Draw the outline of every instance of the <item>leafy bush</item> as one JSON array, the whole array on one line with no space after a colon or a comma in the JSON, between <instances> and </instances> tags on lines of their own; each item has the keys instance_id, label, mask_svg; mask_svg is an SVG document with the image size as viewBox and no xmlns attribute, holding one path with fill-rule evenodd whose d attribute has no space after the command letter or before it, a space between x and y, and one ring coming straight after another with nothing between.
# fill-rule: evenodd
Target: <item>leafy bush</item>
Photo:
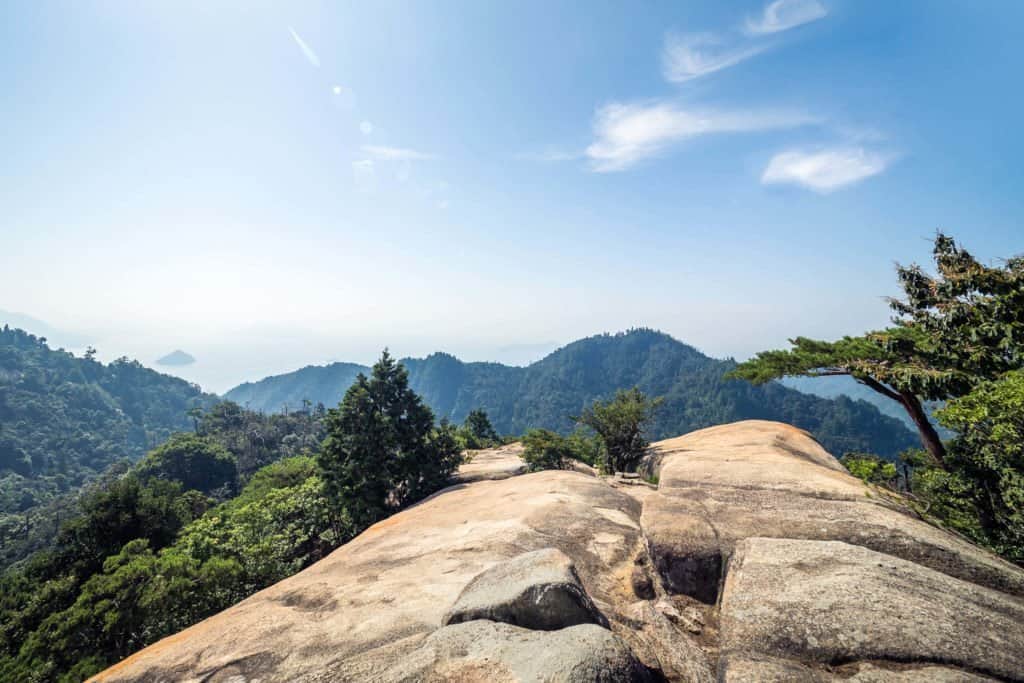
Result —
<instances>
[{"instance_id":1,"label":"leafy bush","mask_svg":"<svg viewBox=\"0 0 1024 683\"><path fill-rule=\"evenodd\" d=\"M849 453L840 458L840 461L852 475L859 478L868 483L884 485L894 487L898 478L898 474L895 464L872 454L856 453Z\"/></svg>"},{"instance_id":2,"label":"leafy bush","mask_svg":"<svg viewBox=\"0 0 1024 683\"><path fill-rule=\"evenodd\" d=\"M940 423L959 434L949 444L946 472L924 471L919 475L915 493L927 496L945 519L968 535L1014 561L1024 563L1024 369L1005 374L1002 379L982 383L966 396L953 400L937 413ZM970 517L973 509L973 523L962 521L963 517Z\"/></svg>"},{"instance_id":3,"label":"leafy bush","mask_svg":"<svg viewBox=\"0 0 1024 683\"><path fill-rule=\"evenodd\" d=\"M529 431L521 438L524 446L523 458L530 472L551 469L565 469L575 454L568 439L552 431L543 429L534 429Z\"/></svg>"}]
</instances>

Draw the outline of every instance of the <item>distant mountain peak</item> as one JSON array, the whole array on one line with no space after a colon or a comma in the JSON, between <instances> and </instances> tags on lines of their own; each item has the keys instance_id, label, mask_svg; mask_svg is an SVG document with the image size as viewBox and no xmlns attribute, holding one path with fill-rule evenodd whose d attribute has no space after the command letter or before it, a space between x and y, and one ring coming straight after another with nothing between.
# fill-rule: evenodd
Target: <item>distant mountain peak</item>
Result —
<instances>
[{"instance_id":1,"label":"distant mountain peak","mask_svg":"<svg viewBox=\"0 0 1024 683\"><path fill-rule=\"evenodd\" d=\"M575 425L571 417L595 400L613 396L616 390L636 386L649 395L666 397L650 429L653 438L685 433L699 428L744 419L766 419L792 423L810 431L835 453L862 451L892 456L915 443L913 434L899 421L880 415L875 407L850 401L838 402L803 394L774 383L760 387L723 377L736 364L712 358L663 332L648 328L635 328L623 332L598 334L569 343L528 366L509 366L496 363L464 362L449 353L435 352L424 358L401 359L409 374L409 384L438 416L460 423L472 409L485 409L498 432L515 435L537 426L569 433ZM278 411L287 406L298 408L304 400L336 406L359 372L369 370L355 364L304 368L234 388L224 397L255 410Z\"/></svg>"},{"instance_id":2,"label":"distant mountain peak","mask_svg":"<svg viewBox=\"0 0 1024 683\"><path fill-rule=\"evenodd\" d=\"M156 360L156 364L168 366L184 366L193 364L197 361L193 356L179 349L178 349Z\"/></svg>"}]
</instances>

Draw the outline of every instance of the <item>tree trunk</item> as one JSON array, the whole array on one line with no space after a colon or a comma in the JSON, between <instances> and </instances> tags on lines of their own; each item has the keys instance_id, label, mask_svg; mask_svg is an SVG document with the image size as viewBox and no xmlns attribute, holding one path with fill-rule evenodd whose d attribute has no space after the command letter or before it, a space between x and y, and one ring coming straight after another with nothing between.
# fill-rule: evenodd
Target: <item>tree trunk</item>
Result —
<instances>
[{"instance_id":1,"label":"tree trunk","mask_svg":"<svg viewBox=\"0 0 1024 683\"><path fill-rule=\"evenodd\" d=\"M945 456L945 448L938 434L931 423L919 400L915 395L905 392L900 392L900 400L910 416L918 430L923 446L937 466L944 470L946 469Z\"/></svg>"},{"instance_id":2,"label":"tree trunk","mask_svg":"<svg viewBox=\"0 0 1024 683\"><path fill-rule=\"evenodd\" d=\"M898 392L870 377L856 377L855 379L881 394L900 403L908 413L917 428L923 446L937 467L946 470L945 455L945 448L938 434L932 425L917 396L909 392Z\"/></svg>"}]
</instances>

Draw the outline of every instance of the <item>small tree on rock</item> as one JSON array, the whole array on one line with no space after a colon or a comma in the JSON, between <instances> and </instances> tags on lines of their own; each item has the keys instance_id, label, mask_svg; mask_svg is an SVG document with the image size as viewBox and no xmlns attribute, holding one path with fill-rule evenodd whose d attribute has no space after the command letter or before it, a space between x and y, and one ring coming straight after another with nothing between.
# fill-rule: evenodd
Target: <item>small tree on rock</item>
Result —
<instances>
[{"instance_id":1,"label":"small tree on rock","mask_svg":"<svg viewBox=\"0 0 1024 683\"><path fill-rule=\"evenodd\" d=\"M500 438L492 425L486 412L481 409L475 409L468 414L463 424L463 429L466 439L467 448L484 448L492 446L500 442Z\"/></svg>"},{"instance_id":2,"label":"small tree on rock","mask_svg":"<svg viewBox=\"0 0 1024 683\"><path fill-rule=\"evenodd\" d=\"M596 401L574 420L592 429L603 441L605 458L604 469L610 472L634 472L650 444L645 437L645 429L662 402L662 398L650 399L637 388L619 390L613 399L605 402Z\"/></svg>"},{"instance_id":3,"label":"small tree on rock","mask_svg":"<svg viewBox=\"0 0 1024 683\"><path fill-rule=\"evenodd\" d=\"M521 438L524 447L523 458L530 472L553 469L566 469L574 455L571 445L566 438L552 431L544 429L531 429Z\"/></svg>"}]
</instances>

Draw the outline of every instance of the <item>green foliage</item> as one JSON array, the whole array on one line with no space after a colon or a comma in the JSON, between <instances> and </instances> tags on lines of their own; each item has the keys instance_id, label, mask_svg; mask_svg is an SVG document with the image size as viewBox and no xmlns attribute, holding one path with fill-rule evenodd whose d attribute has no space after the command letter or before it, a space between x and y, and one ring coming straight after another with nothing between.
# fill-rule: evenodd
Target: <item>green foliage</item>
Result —
<instances>
[{"instance_id":1,"label":"green foliage","mask_svg":"<svg viewBox=\"0 0 1024 683\"><path fill-rule=\"evenodd\" d=\"M446 422L435 431L433 413L408 386L408 373L385 351L368 378L360 373L338 407L327 412L328 435L318 456L328 495L340 510L345 510L355 527L363 528L385 517L393 511L434 491L446 481L459 462L459 450L454 430Z\"/></svg>"},{"instance_id":2,"label":"green foliage","mask_svg":"<svg viewBox=\"0 0 1024 683\"><path fill-rule=\"evenodd\" d=\"M123 474L122 460L136 461L148 449L164 441L173 432L188 428L187 410L212 404L216 399L186 381L161 374L123 358L106 365L96 361L93 353L77 358L68 352L48 348L45 339L5 326L0 329L0 567L50 545L62 521L73 512L79 488L99 480L105 470L116 466Z\"/></svg>"},{"instance_id":3,"label":"green foliage","mask_svg":"<svg viewBox=\"0 0 1024 683\"><path fill-rule=\"evenodd\" d=\"M552 469L566 469L574 455L572 447L567 438L549 430L541 429L531 429L521 439L524 446L523 459L526 462L529 472Z\"/></svg>"},{"instance_id":4,"label":"green foliage","mask_svg":"<svg viewBox=\"0 0 1024 683\"><path fill-rule=\"evenodd\" d=\"M909 487L925 513L1012 560L1024 563L1024 312L1024 257L1010 258L997 267L983 265L950 238L940 233L934 243L935 276L916 265L897 268L904 298L889 300L897 316L893 328L828 343L797 337L789 350L764 352L738 367L732 374L759 384L784 376L849 375L884 396L902 404L917 427L925 451L910 452L904 460L914 468ZM924 410L924 401L948 401L936 414L941 424L956 434L947 448ZM856 457L847 466L863 479L878 476L873 464Z\"/></svg>"},{"instance_id":5,"label":"green foliage","mask_svg":"<svg viewBox=\"0 0 1024 683\"><path fill-rule=\"evenodd\" d=\"M567 437L547 429L533 429L528 431L520 439L524 447L523 458L531 472L548 469L568 469L573 459L595 467L603 466L603 443L599 437L588 433L583 429L577 429Z\"/></svg>"},{"instance_id":6,"label":"green foliage","mask_svg":"<svg viewBox=\"0 0 1024 683\"><path fill-rule=\"evenodd\" d=\"M22 567L6 573L0 581L0 680L81 680L138 649L182 629L295 572L322 557L343 540L333 533L329 506L313 457L298 457L280 461L257 472L239 496L202 514L195 508L197 491L182 492L180 484L153 477L143 481L132 474L118 481L114 491L96 491L82 501L85 514L65 527L62 542L54 552L37 554Z\"/></svg>"},{"instance_id":7,"label":"green foliage","mask_svg":"<svg viewBox=\"0 0 1024 683\"><path fill-rule=\"evenodd\" d=\"M293 452L308 452L317 434L323 434L323 411L312 408L286 415L260 416L228 402L207 412L193 411L195 434L177 434L134 466L111 468L74 498L70 493L55 500L63 502L56 528L38 530L53 538L52 548L35 554L0 577L0 680L82 680L138 648L180 630L297 571L323 556L354 533L344 513L330 510L313 456L287 457ZM230 496L236 481L234 462L240 456L251 464L264 460L276 462L254 472L238 496L213 509L211 499L191 486Z\"/></svg>"},{"instance_id":8,"label":"green foliage","mask_svg":"<svg viewBox=\"0 0 1024 683\"><path fill-rule=\"evenodd\" d=\"M935 240L933 252L937 275L930 275L917 265L898 268L898 275L906 299L890 301L903 326L919 330L926 340L921 346L930 356L932 369L961 375L970 387L984 380L994 380L1006 373L1024 367L1024 255L1004 260L1001 267L985 266L949 237L939 233ZM950 390L950 395L963 395L963 390Z\"/></svg>"},{"instance_id":9,"label":"green foliage","mask_svg":"<svg viewBox=\"0 0 1024 683\"><path fill-rule=\"evenodd\" d=\"M237 477L236 458L222 446L210 438L186 433L172 435L167 442L150 452L136 467L137 476L142 479L153 477L180 482L185 489L195 490L208 494L221 490L229 494L235 489Z\"/></svg>"},{"instance_id":10,"label":"green foliage","mask_svg":"<svg viewBox=\"0 0 1024 683\"><path fill-rule=\"evenodd\" d=\"M313 405L310 401L303 402L301 410L270 414L265 414L246 409L231 401L222 401L201 415L195 425L196 434L210 438L235 455L240 479L244 483L256 471L277 459L312 454L316 451L326 435L325 419L327 411L322 404Z\"/></svg>"},{"instance_id":11,"label":"green foliage","mask_svg":"<svg viewBox=\"0 0 1024 683\"><path fill-rule=\"evenodd\" d=\"M603 465L606 472L634 472L649 445L645 432L657 409L664 402L662 398L650 399L636 387L628 390L619 390L613 399L608 401L596 401L577 418L579 423L592 429L603 442L605 459Z\"/></svg>"},{"instance_id":12,"label":"green foliage","mask_svg":"<svg viewBox=\"0 0 1024 683\"><path fill-rule=\"evenodd\" d=\"M895 464L872 454L854 453L848 453L840 458L840 461L852 475L859 478L868 483L883 485L895 488L898 476Z\"/></svg>"},{"instance_id":13,"label":"green foliage","mask_svg":"<svg viewBox=\"0 0 1024 683\"><path fill-rule=\"evenodd\" d=\"M570 344L528 367L511 367L493 363L464 363L447 354L434 354L424 359L402 360L409 373L409 385L437 415L461 422L473 409L483 409L499 434L521 434L531 428L544 428L568 435L575 426L569 415L576 415L594 400L609 398L617 389L637 386L648 395L665 397L665 402L650 424L651 439L675 436L700 428L745 419L763 419L787 422L811 432L830 452L866 451L892 458L915 443L914 435L899 421L882 415L866 402L845 399L826 400L786 388L774 382L760 386L723 377L737 365L731 360L714 360L665 334L649 329L635 329L625 333L596 335ZM243 386L244 392L229 391L228 397L248 401L253 408L271 411L280 410L279 396L305 397L331 405L337 404L352 381L337 373L334 366L309 368Z\"/></svg>"},{"instance_id":14,"label":"green foliage","mask_svg":"<svg viewBox=\"0 0 1024 683\"><path fill-rule=\"evenodd\" d=\"M575 429L566 439L571 450L572 457L586 464L596 468L603 468L606 460L604 445L601 437L581 426Z\"/></svg>"},{"instance_id":15,"label":"green foliage","mask_svg":"<svg viewBox=\"0 0 1024 683\"><path fill-rule=\"evenodd\" d=\"M924 516L955 530L981 545L989 545L980 523L981 514L976 504L976 494L973 481L954 470L946 470L936 467L924 451L912 449L903 454L902 458L905 463L912 467L909 488L914 500L919 502L918 507Z\"/></svg>"},{"instance_id":16,"label":"green foliage","mask_svg":"<svg viewBox=\"0 0 1024 683\"><path fill-rule=\"evenodd\" d=\"M1024 258L1008 259L1001 268L983 265L941 232L935 239L933 255L938 275L929 275L917 264L896 269L905 298L889 300L897 316L895 327L829 343L801 337L791 340L792 349L762 352L733 371L732 376L759 383L787 376L849 375L883 395L903 405L919 430L921 441L937 467L948 468L944 446L923 408L922 401L940 401L965 395L980 382L994 379L1024 365Z\"/></svg>"},{"instance_id":17,"label":"green foliage","mask_svg":"<svg viewBox=\"0 0 1024 683\"><path fill-rule=\"evenodd\" d=\"M304 405L303 410L282 414L265 415L246 410L231 402L222 402L205 411L197 407L189 411L189 418L198 436L180 434L172 437L172 443L179 441L184 444L208 444L202 450L212 449L216 456L211 462L192 467L200 478L220 472L215 478L223 477L223 485L215 492L217 498L223 498L239 488L262 466L280 459L313 453L325 435L324 419L326 412L322 406ZM131 465L126 459L114 465L80 489L72 488L44 504L17 515L0 515L0 549L0 566L20 560L35 552L51 546L62 523L77 515L77 501L80 496L88 497L90 491L104 489L127 472ZM229 476L230 467L225 458L225 450L237 463L237 478ZM185 486L208 488L213 479L204 484L198 481L186 481ZM177 479L187 479L186 472L173 475L162 474Z\"/></svg>"},{"instance_id":18,"label":"green foliage","mask_svg":"<svg viewBox=\"0 0 1024 683\"><path fill-rule=\"evenodd\" d=\"M931 501L939 509L938 516L1013 561L1024 563L1024 369L1007 373L1002 379L980 383L970 394L949 402L938 414L942 424L958 433L949 446L948 473L944 478L935 473L921 474L921 478L930 477L926 485L918 485L914 491ZM975 511L976 529L959 521L965 506Z\"/></svg>"},{"instance_id":19,"label":"green foliage","mask_svg":"<svg viewBox=\"0 0 1024 683\"><path fill-rule=\"evenodd\" d=\"M65 487L78 486L124 456L135 460L148 448L165 440L172 432L188 427L186 412L190 407L212 404L213 397L203 394L195 385L156 372L123 358L106 365L89 358L78 358L62 350L51 350L43 339L6 326L0 330L0 471L17 474L44 500L59 488L57 476L64 476Z\"/></svg>"},{"instance_id":20,"label":"green foliage","mask_svg":"<svg viewBox=\"0 0 1024 683\"><path fill-rule=\"evenodd\" d=\"M473 409L467 416L459 430L459 436L464 449L479 449L492 447L500 443L501 439L493 427L486 412L480 409Z\"/></svg>"}]
</instances>

